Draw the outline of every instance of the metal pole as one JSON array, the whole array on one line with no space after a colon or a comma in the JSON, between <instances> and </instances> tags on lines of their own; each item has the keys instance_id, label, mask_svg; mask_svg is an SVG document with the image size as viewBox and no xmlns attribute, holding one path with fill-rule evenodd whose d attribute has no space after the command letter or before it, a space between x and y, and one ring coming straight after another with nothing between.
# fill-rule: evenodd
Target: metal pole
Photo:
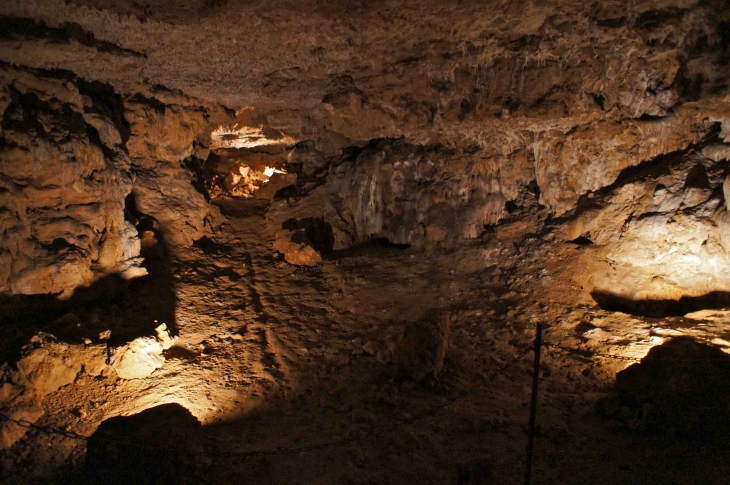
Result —
<instances>
[{"instance_id":1,"label":"metal pole","mask_svg":"<svg viewBox=\"0 0 730 485\"><path fill-rule=\"evenodd\" d=\"M527 456L526 460L525 485L530 485L531 481L531 475L533 452L533 448L535 429L535 422L539 374L541 347L543 324L538 322L536 329L534 352L534 362L533 373L532 390L528 431L528 439L526 452Z\"/></svg>"}]
</instances>

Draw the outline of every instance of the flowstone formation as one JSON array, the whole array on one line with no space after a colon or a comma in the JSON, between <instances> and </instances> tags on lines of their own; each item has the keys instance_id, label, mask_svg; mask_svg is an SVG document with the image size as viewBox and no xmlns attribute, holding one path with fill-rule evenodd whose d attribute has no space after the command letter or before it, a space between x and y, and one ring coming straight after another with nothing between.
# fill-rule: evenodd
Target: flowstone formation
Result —
<instances>
[{"instance_id":1,"label":"flowstone formation","mask_svg":"<svg viewBox=\"0 0 730 485\"><path fill-rule=\"evenodd\" d=\"M654 456L685 456L681 446L624 434L659 417L638 404L661 407L661 415L694 422L665 402L670 391L647 397L644 389L672 369L654 370L663 342L715 357L730 350L730 5L722 0L604 1L591 4L562 1L225 1L165 0L148 4L110 0L43 0L0 4L0 380L0 478L14 482L94 480L122 446L89 443L90 462L83 464L87 441L61 436L72 431L82 438L123 436L126 422L145 425L133 441L180 439L179 447L194 447L190 460L165 452L148 455L175 465L198 481L230 483L245 475L257 483L430 483L519 482L528 354L537 321L546 325L544 366L543 463L536 468L546 482L709 483L728 470L713 449L686 466L692 478L648 456L641 470L623 450L648 448ZM600 418L595 404L619 373L620 400ZM184 423L183 433L158 433L158 425ZM605 428L605 416L626 426ZM117 460L109 463L118 474L127 464ZM604 462L622 476L607 477Z\"/></svg>"}]
</instances>

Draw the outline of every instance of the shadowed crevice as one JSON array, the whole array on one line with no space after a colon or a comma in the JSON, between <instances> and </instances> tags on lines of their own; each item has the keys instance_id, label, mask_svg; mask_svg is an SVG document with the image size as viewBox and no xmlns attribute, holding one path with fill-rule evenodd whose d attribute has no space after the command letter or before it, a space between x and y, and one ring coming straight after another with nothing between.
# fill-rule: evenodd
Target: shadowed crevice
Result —
<instances>
[{"instance_id":1,"label":"shadowed crevice","mask_svg":"<svg viewBox=\"0 0 730 485\"><path fill-rule=\"evenodd\" d=\"M95 49L100 52L106 52L111 54L138 57L146 57L146 55L131 49L124 48L111 42L96 39L94 34L84 29L81 25L71 22L65 22L59 27L48 27L45 22L27 18L8 16L0 16L0 39L14 40L21 39L42 39L59 44L65 44L75 41L81 44Z\"/></svg>"},{"instance_id":2,"label":"shadowed crevice","mask_svg":"<svg viewBox=\"0 0 730 485\"><path fill-rule=\"evenodd\" d=\"M637 316L660 318L674 316L682 316L686 314L706 309L721 309L730 308L730 292L719 291L711 292L702 296L692 297L685 296L677 300L673 299L647 299L635 300L608 292L595 290L590 293L597 305L605 310L621 312Z\"/></svg>"}]
</instances>

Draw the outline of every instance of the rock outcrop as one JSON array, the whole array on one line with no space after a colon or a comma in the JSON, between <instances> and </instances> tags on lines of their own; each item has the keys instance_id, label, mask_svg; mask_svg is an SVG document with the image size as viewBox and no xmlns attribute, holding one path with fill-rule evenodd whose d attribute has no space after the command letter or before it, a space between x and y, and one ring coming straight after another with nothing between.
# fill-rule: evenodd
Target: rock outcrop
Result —
<instances>
[{"instance_id":1,"label":"rock outcrop","mask_svg":"<svg viewBox=\"0 0 730 485\"><path fill-rule=\"evenodd\" d=\"M642 361L618 373L616 377L615 394L600 403L599 410L614 423L620 426L647 433L662 433L678 437L685 436L702 436L704 440L724 436L730 428L730 412L727 407L728 393L725 384L730 376L730 357L717 348L698 342L686 337L678 337L652 349Z\"/></svg>"},{"instance_id":2,"label":"rock outcrop","mask_svg":"<svg viewBox=\"0 0 730 485\"><path fill-rule=\"evenodd\" d=\"M182 162L193 154L194 139L204 130L205 116L198 110L134 96L125 100L110 87L97 82L87 82L69 73L49 74L6 67L0 72L3 104L0 165L0 292L14 294L51 294L68 299L79 286L88 286L104 276L117 275L127 279L145 275L135 217L140 212L158 221L167 242L186 246L202 236L209 207L204 196L193 185L194 174Z\"/></svg>"},{"instance_id":3,"label":"rock outcrop","mask_svg":"<svg viewBox=\"0 0 730 485\"><path fill-rule=\"evenodd\" d=\"M730 284L730 254L727 239L727 213L723 200L727 159L714 156L722 146L712 141L705 148L680 152L661 158L657 164L643 168L621 180L611 194L601 201L584 200L582 212L569 221L561 230L565 240L582 240L592 244L587 249L582 270L575 278L597 294L609 294L627 301L647 301L678 300L682 297L701 297L710 293L726 291ZM693 310L689 305L684 313Z\"/></svg>"},{"instance_id":4,"label":"rock outcrop","mask_svg":"<svg viewBox=\"0 0 730 485\"><path fill-rule=\"evenodd\" d=\"M109 365L113 368L121 379L140 379L145 378L164 365L165 359L162 353L173 345L174 341L170 335L167 327L164 323L156 328L157 338L145 337L139 337L125 345L113 349L109 359Z\"/></svg>"},{"instance_id":5,"label":"rock outcrop","mask_svg":"<svg viewBox=\"0 0 730 485\"><path fill-rule=\"evenodd\" d=\"M8 99L3 115L2 148L0 153L2 232L0 243L0 291L18 294L56 294L67 298L76 287L88 285L104 275L117 274L130 278L144 274L139 256L140 244L135 228L124 217L124 201L134 185L129 162L123 149L121 136L111 120L104 116L106 99L98 97L90 85L57 79L41 78L25 72L9 69L2 72L3 89Z\"/></svg>"},{"instance_id":6,"label":"rock outcrop","mask_svg":"<svg viewBox=\"0 0 730 485\"><path fill-rule=\"evenodd\" d=\"M444 362L449 345L451 331L452 315L448 314L443 314L435 317L427 318L407 325L404 330L393 356L394 363L399 372L418 382L422 381L427 378L436 378L443 368Z\"/></svg>"},{"instance_id":7,"label":"rock outcrop","mask_svg":"<svg viewBox=\"0 0 730 485\"><path fill-rule=\"evenodd\" d=\"M273 244L274 249L280 253L288 263L299 266L315 266L322 262L322 257L313 247L311 242L307 237L304 229L299 229L294 231L285 230L279 231Z\"/></svg>"},{"instance_id":8,"label":"rock outcrop","mask_svg":"<svg viewBox=\"0 0 730 485\"><path fill-rule=\"evenodd\" d=\"M16 364L17 370L11 371L7 368L4 377L5 382L0 383L0 412L13 419L33 423L45 413L41 403L44 397L74 383L80 373L91 377L106 376L113 372L107 364L107 349L105 344L91 345L72 345L60 342L50 335L39 333L33 337L28 345L24 348L22 357ZM0 449L8 448L19 439L24 436L28 429L3 420L0 424Z\"/></svg>"}]
</instances>

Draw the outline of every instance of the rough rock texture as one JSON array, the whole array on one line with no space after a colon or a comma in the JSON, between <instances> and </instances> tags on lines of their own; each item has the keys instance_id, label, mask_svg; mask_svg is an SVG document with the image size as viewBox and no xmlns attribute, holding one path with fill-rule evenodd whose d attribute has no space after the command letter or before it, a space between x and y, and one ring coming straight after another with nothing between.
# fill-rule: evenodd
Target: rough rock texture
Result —
<instances>
[{"instance_id":1,"label":"rough rock texture","mask_svg":"<svg viewBox=\"0 0 730 485\"><path fill-rule=\"evenodd\" d=\"M78 286L87 286L106 275L119 274L124 280L144 275L135 218L140 212L158 221L167 243L189 245L203 234L209 205L192 183L193 173L181 163L193 153L193 140L205 124L204 115L197 109L165 104L138 96L125 100L109 86L77 78L68 73L46 74L6 67L1 71L4 106L0 155L0 230L0 291L15 294L55 294L68 298Z\"/></svg>"},{"instance_id":2,"label":"rough rock texture","mask_svg":"<svg viewBox=\"0 0 730 485\"><path fill-rule=\"evenodd\" d=\"M312 246L312 244L307 237L304 229L299 229L294 231L284 230L278 232L273 245L274 249L283 255L285 260L291 264L301 266L315 266L322 261L322 257Z\"/></svg>"},{"instance_id":3,"label":"rough rock texture","mask_svg":"<svg viewBox=\"0 0 730 485\"><path fill-rule=\"evenodd\" d=\"M654 165L632 174L620 181L614 192L604 201L595 203L588 199L584 200L583 211L561 230L566 240L582 240L593 245L586 253L584 270L576 277L590 291L614 296L628 301L651 300L661 307L662 300L676 300L683 296L698 297L730 289L730 255L727 237L727 212L722 199L727 160L722 158L717 162L707 156L716 152L719 145L711 143L703 148L662 158ZM688 305L684 313L698 309ZM652 314L661 314L660 307ZM654 173L660 165L661 171Z\"/></svg>"},{"instance_id":4,"label":"rough rock texture","mask_svg":"<svg viewBox=\"0 0 730 485\"><path fill-rule=\"evenodd\" d=\"M3 115L0 171L3 223L0 244L0 290L17 294L58 294L68 297L77 286L84 286L105 275L118 273L128 278L144 274L140 267L140 245L135 228L124 218L124 200L133 184L128 159L120 145L122 141L112 122L104 116L107 100L86 83L75 84L58 79L41 79L23 71L5 70L2 77L3 89L9 99Z\"/></svg>"},{"instance_id":5,"label":"rough rock texture","mask_svg":"<svg viewBox=\"0 0 730 485\"><path fill-rule=\"evenodd\" d=\"M339 242L338 246L347 246L374 238L384 237L394 244L421 244L425 241L437 242L475 238L484 231L484 226L498 222L505 214L505 192L515 199L533 179L529 167L519 164L528 160L515 157L511 167L506 168L507 160L451 153L440 150L406 145L401 142L384 141L365 148L355 160L343 162L336 166L328 178L327 187L330 200L339 217L351 231L350 240ZM512 176L500 186L499 178L502 170L509 170Z\"/></svg>"},{"instance_id":6,"label":"rough rock texture","mask_svg":"<svg viewBox=\"0 0 730 485\"><path fill-rule=\"evenodd\" d=\"M406 326L396 350L393 360L398 370L417 382L422 381L427 378L435 378L441 372L449 345L451 326L453 317L449 314L444 314L433 318L427 318Z\"/></svg>"},{"instance_id":7,"label":"rough rock texture","mask_svg":"<svg viewBox=\"0 0 730 485\"><path fill-rule=\"evenodd\" d=\"M38 391L14 385L5 381L0 386L0 413L12 419L19 421L34 423L44 412L41 402L43 395ZM16 441L24 436L28 428L17 425L8 421L3 420L0 424L0 450L10 448Z\"/></svg>"},{"instance_id":8,"label":"rough rock texture","mask_svg":"<svg viewBox=\"0 0 730 485\"><path fill-rule=\"evenodd\" d=\"M170 349L175 342L164 323L155 329L158 338L140 337L125 345L113 349L109 358L109 365L113 368L121 379L142 379L147 377L164 365L165 359L163 351Z\"/></svg>"},{"instance_id":9,"label":"rough rock texture","mask_svg":"<svg viewBox=\"0 0 730 485\"><path fill-rule=\"evenodd\" d=\"M82 363L78 361L74 362L67 357L63 357L54 355L44 348L39 348L34 350L29 354L17 362L19 381L24 382L44 395L55 391L64 386L71 384L82 369Z\"/></svg>"},{"instance_id":10,"label":"rough rock texture","mask_svg":"<svg viewBox=\"0 0 730 485\"><path fill-rule=\"evenodd\" d=\"M119 376L124 379L139 379L147 377L164 364L163 349L162 345L156 339L145 337L140 337L126 345L115 349L110 358L110 364L116 371Z\"/></svg>"},{"instance_id":11,"label":"rough rock texture","mask_svg":"<svg viewBox=\"0 0 730 485\"><path fill-rule=\"evenodd\" d=\"M204 221L209 209L204 196L193 184L194 174L183 162L194 154L194 142L207 126L207 116L202 108L176 105L166 105L157 99L136 96L124 102L124 116L129 125L130 137L127 143L131 165L136 177L132 192L137 212L154 217L159 223L165 240L168 244L187 246L204 235Z\"/></svg>"},{"instance_id":12,"label":"rough rock texture","mask_svg":"<svg viewBox=\"0 0 730 485\"><path fill-rule=\"evenodd\" d=\"M664 479L637 476L621 454L641 449L605 432L567 404L603 388L627 358L638 358L667 336L690 334L728 349L727 316L702 313L730 306L730 10L723 0L571 1L303 0L205 1L39 0L0 4L0 330L12 340L2 378L8 408L34 420L42 397L42 422L90 433L108 416L134 414L166 401L184 404L205 424L229 421L206 429L222 439L221 448L307 446L340 431L352 439L387 415L402 416L484 381L479 400L462 402L390 441L362 440L350 447L261 459L260 477L249 460L210 467L210 481L224 483L245 476L262 483L449 483L451 465L495 456L493 475L515 483L514 458L523 418L526 363L516 363L501 379L480 381L531 343L536 318L555 322L547 336L552 347L543 374L555 376L541 425L544 457L557 468L540 465L545 483L602 483L609 467L622 482L685 483L656 461L646 460L640 470L653 470ZM19 469L15 482L36 482L83 455L78 445L30 434L0 455L0 469ZM38 327L67 341L39 338L20 349ZM655 456L673 456L672 450L649 442ZM288 262L318 267L300 268L279 262L272 243ZM410 379L394 379L384 367L397 368ZM151 331L162 320L171 326L153 338ZM453 322L433 317L450 311L460 314ZM692 462L702 477L716 472ZM260 429L248 425L255 409ZM725 459L715 471L727 477ZM617 362L600 360L614 351Z\"/></svg>"},{"instance_id":13,"label":"rough rock texture","mask_svg":"<svg viewBox=\"0 0 730 485\"><path fill-rule=\"evenodd\" d=\"M183 206L201 212L204 204L198 195L187 202L187 186L162 163L149 175L150 164L162 161L174 164L193 154L206 161L209 151L296 148L278 161L301 166L299 189L306 185L304 174L334 170L331 202L350 225L349 232L355 243L376 235L401 244L478 237L482 225L500 221L507 202L519 205L529 183L539 202L557 216L574 211L580 197L613 183L623 170L698 142L718 123L728 130L726 7L723 3L677 0L626 7L622 2L604 2L598 7L558 2L547 5L531 2L519 8L508 2L474 2L468 6L422 0L408 6L385 0L374 5L313 2L267 8L262 2L202 9L165 2L144 12L110 1L89 3L104 10L80 9L49 0L30 7L15 3L2 7L9 20L20 18L34 28L10 28L0 44L0 56L10 61L37 67L70 69L82 77L112 84L124 95L125 117L131 131L127 144L132 161L144 170L134 191L140 209L161 214L166 235L183 243L200 236L203 224L198 216L187 216ZM406 149L385 149L374 139L405 139ZM361 207L343 207L339 199L352 195L367 198ZM366 147L364 153L343 163L343 149ZM132 73L143 65L146 80L143 84ZM224 114L218 102L238 111L235 117ZM218 171L222 181L236 172L228 168ZM457 228L443 222L444 218L458 219ZM52 32L58 40L49 44L43 39ZM54 61L40 51L59 54ZM22 53L31 54L26 62L19 61ZM125 67L108 69L114 61ZM96 52L94 63L84 57ZM218 126L206 126L214 118Z\"/></svg>"},{"instance_id":14,"label":"rough rock texture","mask_svg":"<svg viewBox=\"0 0 730 485\"><path fill-rule=\"evenodd\" d=\"M106 376L110 375L110 369L106 362L107 345L71 345L59 342L50 335L39 333L33 337L24 350L21 359L16 362L17 371L7 371L6 379L10 382L4 382L0 391L0 411L12 418L18 420L22 419L32 423L44 414L41 402L45 396L73 383L80 373L91 377ZM0 430L0 449L8 448L25 434L28 428L2 422Z\"/></svg>"}]
</instances>

